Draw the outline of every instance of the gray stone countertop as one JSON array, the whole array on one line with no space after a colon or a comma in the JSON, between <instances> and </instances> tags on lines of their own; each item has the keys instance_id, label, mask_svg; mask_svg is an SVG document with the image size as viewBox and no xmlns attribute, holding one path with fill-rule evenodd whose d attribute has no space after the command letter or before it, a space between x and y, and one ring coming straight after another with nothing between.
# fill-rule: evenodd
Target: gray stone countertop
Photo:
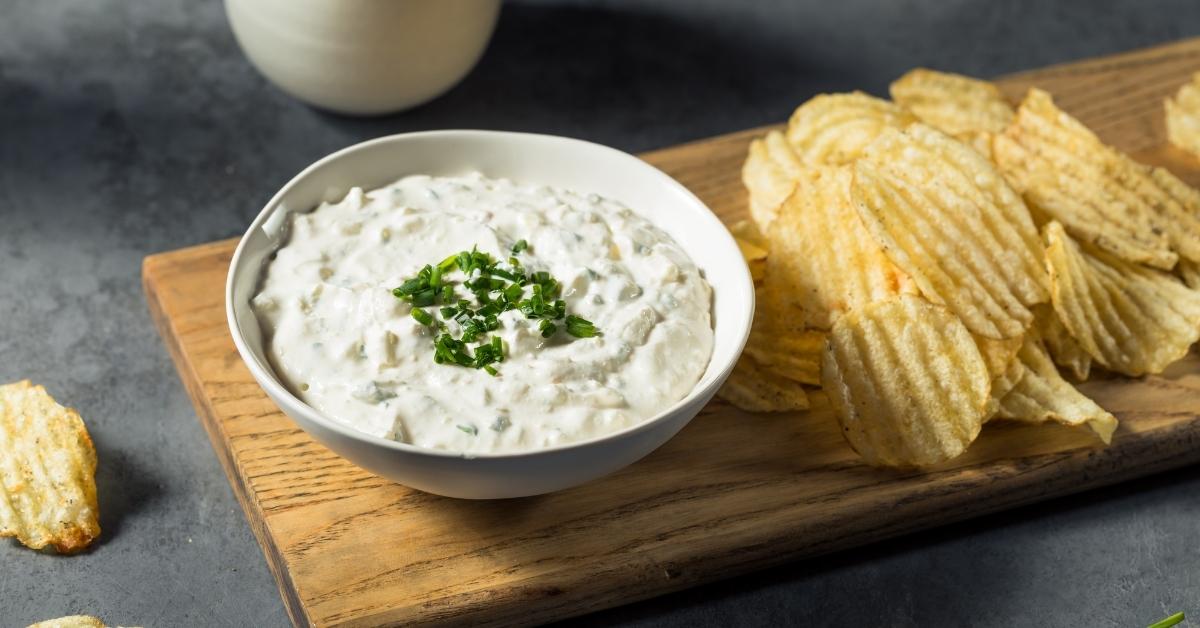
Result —
<instances>
[{"instance_id":1,"label":"gray stone countertop","mask_svg":"<svg viewBox=\"0 0 1200 628\"><path fill-rule=\"evenodd\" d=\"M283 626L288 620L267 566L148 315L139 280L141 258L150 253L237 235L275 190L314 159L360 140L401 131L459 127L534 131L581 137L635 152L785 119L795 105L818 91L860 89L883 94L889 80L913 65L927 65L985 76L1150 45L1200 33L1200 4L1186 1L1042 2L841 0L514 2L506 4L494 39L482 62L461 85L437 101L405 114L375 119L344 118L316 111L280 94L248 65L232 38L221 3L210 0L6 0L0 10L0 382L30 377L82 412L99 449L104 537L93 551L70 559L40 554L0 541L0 626L16 626L69 613L92 612L122 626ZM1200 611L1200 472L1195 467L718 583L580 618L582 625L1140 626L1180 609Z\"/></svg>"}]
</instances>

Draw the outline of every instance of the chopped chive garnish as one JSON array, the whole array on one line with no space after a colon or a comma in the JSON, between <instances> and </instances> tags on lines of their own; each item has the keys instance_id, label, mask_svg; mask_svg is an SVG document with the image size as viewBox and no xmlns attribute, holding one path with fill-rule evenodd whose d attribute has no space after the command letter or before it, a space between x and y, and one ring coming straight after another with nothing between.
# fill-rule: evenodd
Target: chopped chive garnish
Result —
<instances>
[{"instance_id":1,"label":"chopped chive garnish","mask_svg":"<svg viewBox=\"0 0 1200 628\"><path fill-rule=\"evenodd\" d=\"M496 267L486 270L487 274L501 277L510 281L517 281L517 276L515 273Z\"/></svg>"},{"instance_id":2,"label":"chopped chive garnish","mask_svg":"<svg viewBox=\"0 0 1200 628\"><path fill-rule=\"evenodd\" d=\"M434 362L480 369L494 376L499 372L493 365L504 361L505 348L500 337L488 334L500 328L499 316L510 310L518 310L528 319L537 320L541 336L548 338L557 333L559 326L551 321L565 320L566 330L574 337L587 338L602 335L589 320L566 313L566 302L559 298L563 287L549 272L539 270L528 275L515 256L529 248L525 239L514 244L507 268L503 267L490 255L475 248L448 256L436 265L424 265L417 274L392 290L393 296L412 304L411 316L423 325L436 327L440 332L434 340ZM447 274L457 270L465 275L459 284L447 279ZM460 284L475 300L459 298L455 291ZM455 321L459 337L455 339L446 321ZM431 306L441 316L441 321L424 309Z\"/></svg>"},{"instance_id":3,"label":"chopped chive garnish","mask_svg":"<svg viewBox=\"0 0 1200 628\"><path fill-rule=\"evenodd\" d=\"M1185 614L1181 611L1171 615L1148 626L1148 628L1169 628L1182 622L1185 618Z\"/></svg>"},{"instance_id":4,"label":"chopped chive garnish","mask_svg":"<svg viewBox=\"0 0 1200 628\"><path fill-rule=\"evenodd\" d=\"M468 424L469 425L457 425L456 427L460 430L472 436L476 436L478 433L478 429L476 426Z\"/></svg>"},{"instance_id":5,"label":"chopped chive garnish","mask_svg":"<svg viewBox=\"0 0 1200 628\"><path fill-rule=\"evenodd\" d=\"M434 324L434 318L424 310L420 308L414 307L411 311L411 317L421 324L427 326Z\"/></svg>"},{"instance_id":6,"label":"chopped chive garnish","mask_svg":"<svg viewBox=\"0 0 1200 628\"><path fill-rule=\"evenodd\" d=\"M569 334L578 338L589 338L601 335L592 322L574 315L567 315L565 321L566 329Z\"/></svg>"}]
</instances>

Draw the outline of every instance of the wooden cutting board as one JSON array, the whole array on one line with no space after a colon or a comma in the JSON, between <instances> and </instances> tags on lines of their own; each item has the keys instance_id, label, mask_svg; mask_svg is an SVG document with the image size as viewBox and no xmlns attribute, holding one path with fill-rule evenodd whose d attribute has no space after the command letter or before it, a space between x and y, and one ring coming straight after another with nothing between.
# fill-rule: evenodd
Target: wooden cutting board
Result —
<instances>
[{"instance_id":1,"label":"wooden cutting board","mask_svg":"<svg viewBox=\"0 0 1200 628\"><path fill-rule=\"evenodd\" d=\"M1200 358L1193 354L1160 377L1095 379L1081 388L1122 420L1112 446L1100 448L1087 431L990 423L966 455L933 471L900 473L867 468L844 443L821 394L807 414L752 415L714 401L672 441L639 463L603 480L549 496L492 502L459 501L416 492L362 471L313 441L269 402L237 356L225 323L223 288L234 239L146 257L142 274L150 309L278 583L290 615L297 625L358 626L389 624L526 624L581 614L784 562L824 553L1200 461ZM1110 142L1147 162L1165 165L1192 183L1200 183L1200 163L1164 145L1161 101L1200 67L1200 38L1118 56L1047 68L1000 79L1005 93L1016 100L1029 85L1038 84ZM727 222L744 217L746 199L738 175L747 143L761 128L644 154L644 158L682 181Z\"/></svg>"}]
</instances>

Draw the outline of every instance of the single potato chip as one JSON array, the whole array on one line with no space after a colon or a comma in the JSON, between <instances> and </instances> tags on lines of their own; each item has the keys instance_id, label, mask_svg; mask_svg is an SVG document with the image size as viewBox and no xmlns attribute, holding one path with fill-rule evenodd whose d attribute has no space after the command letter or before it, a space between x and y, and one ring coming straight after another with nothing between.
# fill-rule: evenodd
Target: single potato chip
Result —
<instances>
[{"instance_id":1,"label":"single potato chip","mask_svg":"<svg viewBox=\"0 0 1200 628\"><path fill-rule=\"evenodd\" d=\"M1032 88L1018 109L1015 120L1004 133L994 138L992 150L994 160L1004 175L1024 197L1041 222L1058 219L1075 238L1129 261L1169 269L1175 265L1178 256L1172 250L1172 240L1190 240L1191 236L1173 237L1164 220L1181 213L1178 203L1153 182L1145 167L1104 144L1085 126L1057 108L1049 94ZM1188 225L1180 225L1175 231L1185 231Z\"/></svg>"},{"instance_id":2,"label":"single potato chip","mask_svg":"<svg viewBox=\"0 0 1200 628\"><path fill-rule=\"evenodd\" d=\"M979 433L988 406L991 377L968 329L950 310L917 297L903 296L874 303L838 319L831 330L822 368L822 383L848 442L870 465L897 467L927 466L948 460L961 454Z\"/></svg>"},{"instance_id":3,"label":"single potato chip","mask_svg":"<svg viewBox=\"0 0 1200 628\"><path fill-rule=\"evenodd\" d=\"M990 398L991 410L985 414L986 419L992 417L999 411L999 403L1020 381L1024 374L1025 368L1020 359L1018 354L1014 354L1003 372L993 377L991 385ZM1027 337L1022 336L1022 345Z\"/></svg>"},{"instance_id":4,"label":"single potato chip","mask_svg":"<svg viewBox=\"0 0 1200 628\"><path fill-rule=\"evenodd\" d=\"M1019 353L1019 362L1023 371L1015 386L1001 398L995 418L1009 419L1032 423L1051 421L1070 426L1086 425L1106 444L1110 443L1118 422L1115 416L1105 410L1061 377L1035 329L1027 337Z\"/></svg>"},{"instance_id":5,"label":"single potato chip","mask_svg":"<svg viewBox=\"0 0 1200 628\"><path fill-rule=\"evenodd\" d=\"M717 394L718 397L743 410L751 412L781 412L805 410L809 407L808 397L800 383L776 374L774 370L761 367L749 356L743 355L735 366L731 374Z\"/></svg>"},{"instance_id":6,"label":"single potato chip","mask_svg":"<svg viewBox=\"0 0 1200 628\"><path fill-rule=\"evenodd\" d=\"M990 377L994 380L1011 370L1011 366L1016 360L1017 354L1022 344L1024 334L1013 338L998 340L972 335L987 367Z\"/></svg>"},{"instance_id":7,"label":"single potato chip","mask_svg":"<svg viewBox=\"0 0 1200 628\"><path fill-rule=\"evenodd\" d=\"M752 218L761 230L767 229L777 214L779 205L791 194L802 166L800 161L781 132L772 130L763 138L753 140L749 148L749 153L742 172L742 178L749 194L749 209Z\"/></svg>"},{"instance_id":8,"label":"single potato chip","mask_svg":"<svg viewBox=\"0 0 1200 628\"><path fill-rule=\"evenodd\" d=\"M991 163L995 163L992 147L996 134L989 132L978 132L968 136L959 138L987 159Z\"/></svg>"},{"instance_id":9,"label":"single potato chip","mask_svg":"<svg viewBox=\"0 0 1200 628\"><path fill-rule=\"evenodd\" d=\"M84 550L99 534L98 507L94 477L97 461L95 450L85 427L77 412L57 404L41 386L33 386L28 380L0 386L0 463L0 537L15 537L26 546L37 550L52 544L59 553L69 554Z\"/></svg>"},{"instance_id":10,"label":"single potato chip","mask_svg":"<svg viewBox=\"0 0 1200 628\"><path fill-rule=\"evenodd\" d=\"M1200 157L1200 72L1192 76L1191 81L1181 86L1175 97L1164 99L1165 121L1169 143Z\"/></svg>"},{"instance_id":11,"label":"single potato chip","mask_svg":"<svg viewBox=\"0 0 1200 628\"><path fill-rule=\"evenodd\" d=\"M742 255L748 266L753 280L757 282L761 280L765 273L765 263L767 255L767 251L752 243L735 237L736 242Z\"/></svg>"},{"instance_id":12,"label":"single potato chip","mask_svg":"<svg viewBox=\"0 0 1200 628\"><path fill-rule=\"evenodd\" d=\"M764 285L763 306L768 314L786 313L786 307L802 310L807 328L829 329L838 316L871 302L902 294L916 294L916 285L888 257L867 231L852 203L850 195L851 172L847 167L815 166L806 169L794 194L781 206L779 218L768 232L770 254Z\"/></svg>"},{"instance_id":13,"label":"single potato chip","mask_svg":"<svg viewBox=\"0 0 1200 628\"><path fill-rule=\"evenodd\" d=\"M32 624L27 628L106 628L104 622L97 617L84 615L75 615L46 620Z\"/></svg>"},{"instance_id":14,"label":"single potato chip","mask_svg":"<svg viewBox=\"0 0 1200 628\"><path fill-rule=\"evenodd\" d=\"M1014 118L1014 110L995 85L989 82L957 74L918 68L910 71L892 83L889 90L894 102L911 111L923 122L970 144L979 133L1001 133Z\"/></svg>"},{"instance_id":15,"label":"single potato chip","mask_svg":"<svg viewBox=\"0 0 1200 628\"><path fill-rule=\"evenodd\" d=\"M751 244L765 250L767 245L765 236L755 223L751 220L740 220L728 225L729 232L737 239Z\"/></svg>"},{"instance_id":16,"label":"single potato chip","mask_svg":"<svg viewBox=\"0 0 1200 628\"><path fill-rule=\"evenodd\" d=\"M1059 318L1052 305L1043 304L1034 307L1035 319L1034 327L1055 362L1060 366L1069 370L1078 381L1086 380L1089 376L1092 363L1092 358L1070 334Z\"/></svg>"},{"instance_id":17,"label":"single potato chip","mask_svg":"<svg viewBox=\"0 0 1200 628\"><path fill-rule=\"evenodd\" d=\"M927 299L948 306L975 335L1000 340L1019 337L1033 320L1029 307L1048 298L1048 280L1042 260L1043 252L1035 226L1024 203L986 159L966 145L926 125L917 122L904 131L886 130L867 148L862 159L855 164L852 192L864 224L890 258L913 279Z\"/></svg>"},{"instance_id":18,"label":"single potato chip","mask_svg":"<svg viewBox=\"0 0 1200 628\"><path fill-rule=\"evenodd\" d=\"M768 324L760 325L756 324L752 329L744 351L757 365L768 368L772 373L794 381L815 386L820 386L820 366L826 342L825 333L815 330L809 330L797 333L777 333Z\"/></svg>"},{"instance_id":19,"label":"single potato chip","mask_svg":"<svg viewBox=\"0 0 1200 628\"><path fill-rule=\"evenodd\" d=\"M1181 259L1176 268L1176 273L1188 287L1194 290L1200 290L1200 263L1185 259Z\"/></svg>"},{"instance_id":20,"label":"single potato chip","mask_svg":"<svg viewBox=\"0 0 1200 628\"><path fill-rule=\"evenodd\" d=\"M1167 231L1168 238L1174 250L1179 254L1180 258L1200 263L1200 192L1180 179L1164 168L1143 168L1139 174L1149 173L1149 183L1145 182L1147 178L1139 176L1138 180L1140 188L1144 189L1143 197L1153 203ZM1162 193L1175 202L1158 201Z\"/></svg>"},{"instance_id":21,"label":"single potato chip","mask_svg":"<svg viewBox=\"0 0 1200 628\"><path fill-rule=\"evenodd\" d=\"M1089 253L1067 235L1063 226L1056 221L1047 224L1044 231L1047 247L1047 261L1052 283L1051 299L1059 318L1068 331L1091 356L1110 370L1133 376L1161 372L1169 364L1183 357L1200 336L1200 293L1189 288L1173 275L1120 260L1101 252Z\"/></svg>"},{"instance_id":22,"label":"single potato chip","mask_svg":"<svg viewBox=\"0 0 1200 628\"><path fill-rule=\"evenodd\" d=\"M728 226L738 245L743 257L746 261L750 270L752 277L756 284L763 279L766 269L766 258L768 254L765 238L752 220L740 220Z\"/></svg>"},{"instance_id":23,"label":"single potato chip","mask_svg":"<svg viewBox=\"0 0 1200 628\"><path fill-rule=\"evenodd\" d=\"M917 119L910 113L892 102L857 92L818 95L800 106L790 118L787 131L787 140L805 164L847 165L859 157L863 149L886 128L902 129Z\"/></svg>"}]
</instances>

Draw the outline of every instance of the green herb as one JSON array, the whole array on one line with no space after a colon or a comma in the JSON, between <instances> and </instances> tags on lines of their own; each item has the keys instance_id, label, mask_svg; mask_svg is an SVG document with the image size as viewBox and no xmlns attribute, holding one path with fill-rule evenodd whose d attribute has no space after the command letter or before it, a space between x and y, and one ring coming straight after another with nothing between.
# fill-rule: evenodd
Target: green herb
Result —
<instances>
[{"instance_id":1,"label":"green herb","mask_svg":"<svg viewBox=\"0 0 1200 628\"><path fill-rule=\"evenodd\" d=\"M592 322L574 315L568 315L565 322L567 333L578 338L588 338L602 335L595 327Z\"/></svg>"},{"instance_id":2,"label":"green herb","mask_svg":"<svg viewBox=\"0 0 1200 628\"><path fill-rule=\"evenodd\" d=\"M411 312L411 316L422 325L429 326L434 323L434 318L424 310L420 308L414 307Z\"/></svg>"},{"instance_id":3,"label":"green herb","mask_svg":"<svg viewBox=\"0 0 1200 628\"><path fill-rule=\"evenodd\" d=\"M511 426L511 420L506 416L498 416L488 429L498 432L502 432Z\"/></svg>"},{"instance_id":4,"label":"green herb","mask_svg":"<svg viewBox=\"0 0 1200 628\"><path fill-rule=\"evenodd\" d=\"M468 424L469 425L457 425L456 427L460 430L472 436L477 436L478 432L478 428L476 426Z\"/></svg>"},{"instance_id":5,"label":"green herb","mask_svg":"<svg viewBox=\"0 0 1200 628\"><path fill-rule=\"evenodd\" d=\"M529 248L525 239L513 245L507 269L486 253L478 251L477 247L448 256L436 265L426 265L412 278L406 280L391 292L394 296L413 305L410 316L423 325L437 327L441 332L434 338L434 361L439 364L448 364L480 369L494 376L499 372L493 365L504 361L505 349L500 337L487 335L499 328L499 315L510 310L518 310L528 318L537 320L541 336L548 338L557 333L559 326L552 322L566 318L566 329L573 337L584 338L602 335L591 322L577 316L566 314L566 302L560 298L562 285L546 271L527 274L515 256ZM464 277L460 285L475 297L475 303L455 296L455 282L447 280L447 274L456 270L461 271ZM445 321L455 321L461 336L454 338ZM432 306L440 316L440 322L424 308Z\"/></svg>"},{"instance_id":6,"label":"green herb","mask_svg":"<svg viewBox=\"0 0 1200 628\"><path fill-rule=\"evenodd\" d=\"M1185 614L1181 611L1171 615L1152 624L1147 628L1168 628L1176 625L1182 622L1185 618Z\"/></svg>"}]
</instances>

